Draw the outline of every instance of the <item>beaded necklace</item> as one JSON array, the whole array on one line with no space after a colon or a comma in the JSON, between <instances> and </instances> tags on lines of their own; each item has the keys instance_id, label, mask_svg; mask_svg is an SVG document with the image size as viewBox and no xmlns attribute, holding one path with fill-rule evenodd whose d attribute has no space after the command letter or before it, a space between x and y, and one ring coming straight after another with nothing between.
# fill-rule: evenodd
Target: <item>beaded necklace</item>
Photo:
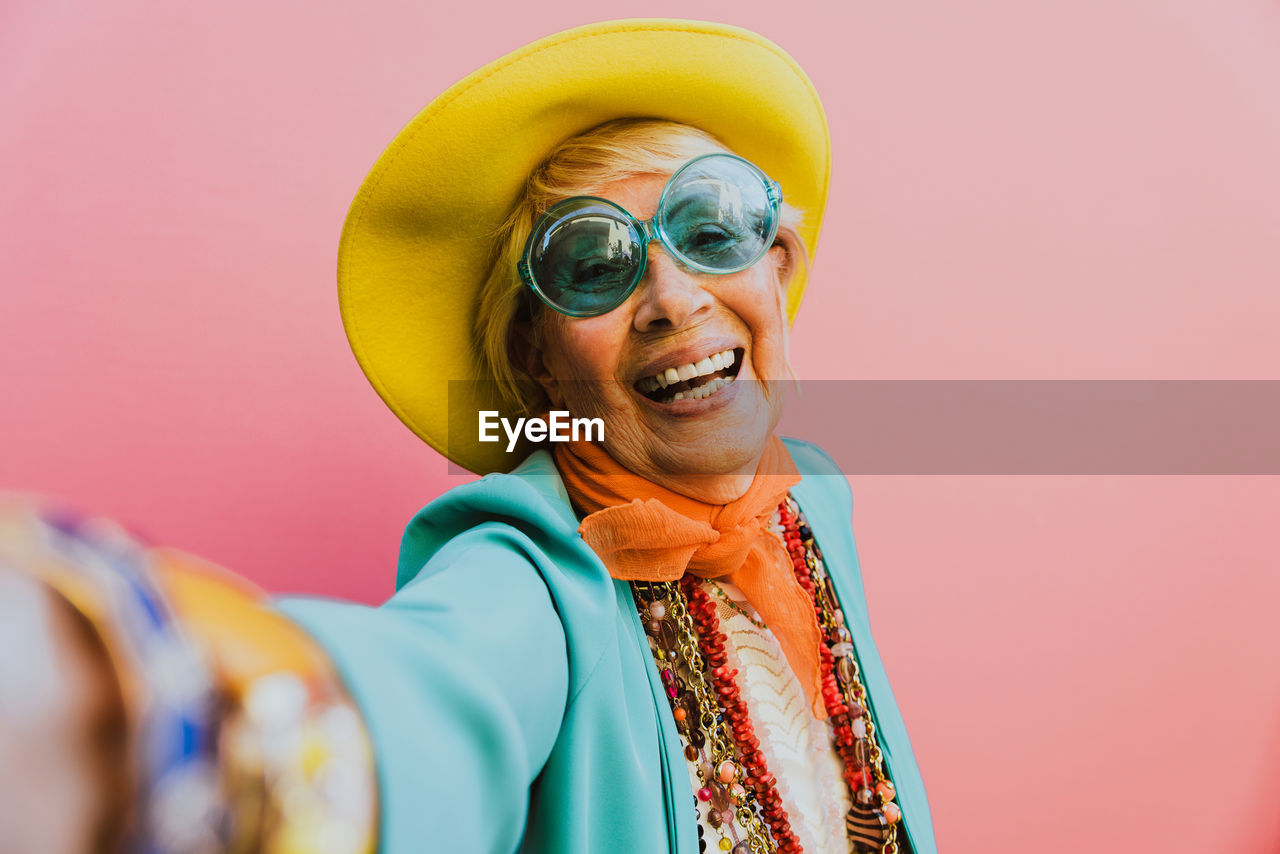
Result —
<instances>
[{"instance_id":1,"label":"beaded necklace","mask_svg":"<svg viewBox=\"0 0 1280 854\"><path fill-rule=\"evenodd\" d=\"M755 626L761 630L767 629L767 625L757 616L750 613L740 606L734 599L729 596L721 586L712 580L706 580L716 597L732 610L745 618Z\"/></svg>"},{"instance_id":2,"label":"beaded necklace","mask_svg":"<svg viewBox=\"0 0 1280 854\"><path fill-rule=\"evenodd\" d=\"M694 801L709 804L708 823L720 834L719 849L734 854L800 854L804 850L793 832L774 777L769 771L745 703L735 682L736 670L729 668L715 603L696 578L686 575L677 583L632 582L632 587L686 753L701 784ZM854 854L901 854L898 830L902 815L886 770L849 631L810 528L790 495L776 510L772 525L785 544L797 579L812 600L824 642L820 650L823 698L853 804L845 820L848 837ZM708 842L700 837L701 850Z\"/></svg>"}]
</instances>

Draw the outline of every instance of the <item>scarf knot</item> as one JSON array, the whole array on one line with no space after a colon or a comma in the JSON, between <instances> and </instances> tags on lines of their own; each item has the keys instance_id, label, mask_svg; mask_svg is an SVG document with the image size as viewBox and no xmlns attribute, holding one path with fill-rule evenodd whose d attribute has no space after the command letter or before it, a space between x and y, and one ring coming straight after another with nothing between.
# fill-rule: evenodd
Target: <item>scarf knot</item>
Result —
<instances>
[{"instance_id":1,"label":"scarf knot","mask_svg":"<svg viewBox=\"0 0 1280 854\"><path fill-rule=\"evenodd\" d=\"M586 514L578 530L615 579L673 583L687 572L703 579L724 579L739 588L777 638L789 664L804 689L815 717L826 719L821 689L820 645L821 634L809 596L794 576L791 559L781 539L768 527L772 513L800 477L783 443L772 436L751 484L741 497L722 506L701 502L652 483L624 469L600 448L585 442L563 443L556 447L556 463L575 507Z\"/></svg>"}]
</instances>

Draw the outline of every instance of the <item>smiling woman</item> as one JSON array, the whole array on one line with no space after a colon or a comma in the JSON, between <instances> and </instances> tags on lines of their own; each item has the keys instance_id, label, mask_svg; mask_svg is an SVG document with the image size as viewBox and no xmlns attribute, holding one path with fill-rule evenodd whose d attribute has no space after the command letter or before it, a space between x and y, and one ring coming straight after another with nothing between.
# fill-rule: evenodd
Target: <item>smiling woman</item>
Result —
<instances>
[{"instance_id":1,"label":"smiling woman","mask_svg":"<svg viewBox=\"0 0 1280 854\"><path fill-rule=\"evenodd\" d=\"M540 851L932 852L936 849L922 780L866 620L845 480L818 448L775 436L789 379L788 330L803 294L826 199L830 151L824 114L811 84L791 57L757 35L723 25L654 20L601 23L551 36L477 71L434 101L391 144L366 180L347 219L338 269L343 315L352 348L375 389L409 427L454 463L487 477L449 491L418 514L403 539L396 596L380 610L306 599L279 603L330 652L364 712L379 761L384 850L407 851L429 838L439 850ZM565 412L603 424L600 440L557 443L550 450L481 439L480 419L542 424Z\"/></svg>"},{"instance_id":2,"label":"smiling woman","mask_svg":"<svg viewBox=\"0 0 1280 854\"><path fill-rule=\"evenodd\" d=\"M802 297L826 199L830 149L823 110L806 75L780 48L743 29L694 22L647 20L594 24L541 40L476 72L435 100L392 142L360 190L345 225L338 273L344 321L353 350L375 389L410 428L456 464L486 477L448 491L413 518L402 541L396 594L380 608L313 599L278 599L272 612L201 573L171 567L166 586L124 621L162 613L166 642L186 619L223 671L240 672L250 634L272 652L226 703L194 703L204 693L184 692L179 711L213 735L182 741L180 778L165 767L145 779L139 851L233 850L224 828L246 826L267 852L367 851L369 821L366 750L377 764L379 852L667 852L935 854L925 788L868 624L851 528L848 484L819 448L775 435L789 379L788 330ZM152 816L185 816L186 779L198 765L207 802L263 820L237 824L205 809L200 849L162 837ZM149 557L107 539L94 566L104 588L125 571L144 593ZM75 568L86 562L80 527L28 526ZM260 755L224 757L246 742L220 715L235 706L264 740ZM254 774L257 795L274 809L250 809L213 780ZM180 681L142 668L154 689ZM167 612L163 591L183 605Z\"/></svg>"}]
</instances>

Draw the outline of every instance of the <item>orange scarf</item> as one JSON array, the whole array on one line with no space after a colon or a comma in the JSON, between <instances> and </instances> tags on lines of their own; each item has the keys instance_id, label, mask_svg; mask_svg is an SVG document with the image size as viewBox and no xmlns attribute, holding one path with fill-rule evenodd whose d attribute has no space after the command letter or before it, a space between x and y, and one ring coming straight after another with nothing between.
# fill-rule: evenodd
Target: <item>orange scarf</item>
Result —
<instances>
[{"instance_id":1,"label":"orange scarf","mask_svg":"<svg viewBox=\"0 0 1280 854\"><path fill-rule=\"evenodd\" d=\"M750 487L743 496L724 505L708 504L661 487L623 468L601 448L582 441L555 445L555 461L575 508L586 514L578 530L615 579L660 582L678 581L686 571L706 580L723 578L740 589L776 637L817 718L827 718L822 696L819 648L821 637L812 602L793 574L792 561L780 537L769 529L770 515L800 477L782 441L771 437Z\"/></svg>"}]
</instances>

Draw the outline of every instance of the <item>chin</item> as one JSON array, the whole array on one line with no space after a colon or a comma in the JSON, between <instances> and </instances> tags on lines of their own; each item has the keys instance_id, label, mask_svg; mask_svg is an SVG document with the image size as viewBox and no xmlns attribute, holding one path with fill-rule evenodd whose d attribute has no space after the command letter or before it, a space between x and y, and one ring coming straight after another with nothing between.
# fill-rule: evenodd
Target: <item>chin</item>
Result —
<instances>
[{"instance_id":1,"label":"chin","mask_svg":"<svg viewBox=\"0 0 1280 854\"><path fill-rule=\"evenodd\" d=\"M676 476L721 476L753 473L768 441L771 431L762 433L737 430L714 431L699 437L696 442L678 442L664 443L654 450L653 460L660 469Z\"/></svg>"},{"instance_id":2,"label":"chin","mask_svg":"<svg viewBox=\"0 0 1280 854\"><path fill-rule=\"evenodd\" d=\"M697 475L730 475L755 472L759 460L780 418L781 410L759 394L759 386L753 386L750 394L743 394L733 405L706 418L688 422L663 445L664 456L671 456L676 466L672 470Z\"/></svg>"}]
</instances>

